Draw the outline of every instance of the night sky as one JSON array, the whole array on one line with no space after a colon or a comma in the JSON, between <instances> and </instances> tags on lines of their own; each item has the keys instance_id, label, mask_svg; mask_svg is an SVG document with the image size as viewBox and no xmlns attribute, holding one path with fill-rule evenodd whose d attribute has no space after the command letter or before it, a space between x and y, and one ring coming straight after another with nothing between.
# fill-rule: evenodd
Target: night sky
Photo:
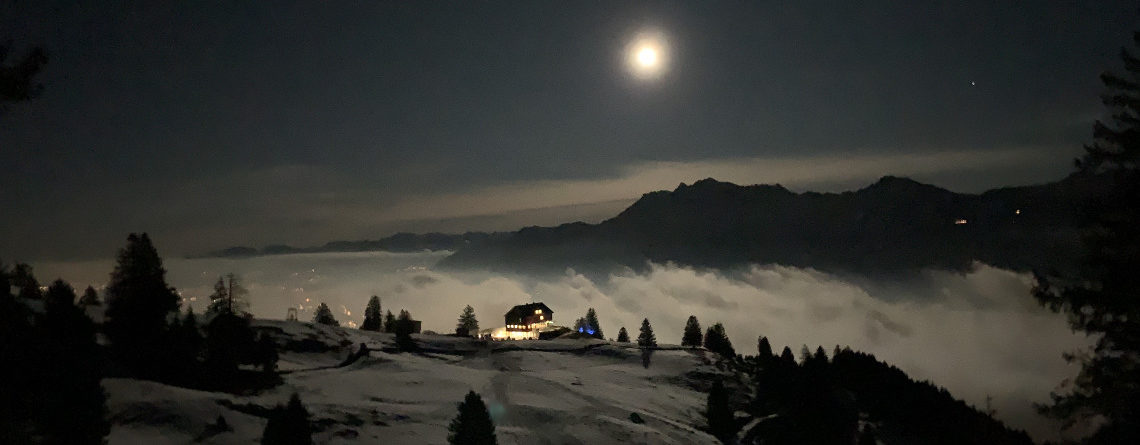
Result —
<instances>
[{"instance_id":1,"label":"night sky","mask_svg":"<svg viewBox=\"0 0 1140 445\"><path fill-rule=\"evenodd\" d=\"M323 2L284 7L277 2L149 2L157 5L127 6L114 2L7 1L0 6L0 40L11 40L17 54L36 44L50 52L40 99L9 105L0 117L0 249L3 261L110 256L131 231L149 231L163 254L195 254L232 245L317 244L336 239L374 239L399 231L513 230L521 226L606 218L645 192L707 177L743 183L781 183L797 190L844 190L868 184L883 174L905 175L964 193L1061 179L1091 136L1092 121L1101 116L1099 73L1119 66L1117 55L1138 23L1135 2L960 1L862 2L531 2ZM630 73L628 46L645 32L663 37L664 70L649 80Z\"/></svg>"}]
</instances>

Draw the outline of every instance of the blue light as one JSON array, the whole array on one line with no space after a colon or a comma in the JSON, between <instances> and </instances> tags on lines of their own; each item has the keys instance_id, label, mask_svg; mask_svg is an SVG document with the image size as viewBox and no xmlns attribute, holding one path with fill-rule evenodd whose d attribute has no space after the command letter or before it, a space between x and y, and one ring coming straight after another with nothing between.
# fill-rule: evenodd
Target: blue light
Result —
<instances>
[{"instance_id":1,"label":"blue light","mask_svg":"<svg viewBox=\"0 0 1140 445\"><path fill-rule=\"evenodd\" d=\"M594 330L591 329L586 331L589 335L593 335L595 334L595 330Z\"/></svg>"},{"instance_id":2,"label":"blue light","mask_svg":"<svg viewBox=\"0 0 1140 445\"><path fill-rule=\"evenodd\" d=\"M584 329L581 327L579 327L578 330L579 333L582 333Z\"/></svg>"}]
</instances>

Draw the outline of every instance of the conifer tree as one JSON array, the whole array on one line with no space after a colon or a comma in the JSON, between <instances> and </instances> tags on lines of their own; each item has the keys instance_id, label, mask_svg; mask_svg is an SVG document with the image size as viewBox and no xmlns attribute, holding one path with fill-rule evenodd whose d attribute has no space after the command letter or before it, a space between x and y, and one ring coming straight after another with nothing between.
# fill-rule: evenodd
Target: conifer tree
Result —
<instances>
[{"instance_id":1,"label":"conifer tree","mask_svg":"<svg viewBox=\"0 0 1140 445\"><path fill-rule=\"evenodd\" d=\"M40 364L35 360L31 360L40 349L37 344L39 338L33 330L31 311L11 293L11 274L6 265L0 262L0 354L4 364L0 368L0 431L0 437L13 443L34 443L34 434L32 422L36 389L39 385L36 379L40 374L36 371Z\"/></svg>"},{"instance_id":2,"label":"conifer tree","mask_svg":"<svg viewBox=\"0 0 1140 445\"><path fill-rule=\"evenodd\" d=\"M32 266L24 263L16 263L10 279L11 284L20 288L19 292L17 296L22 299L29 300L38 300L43 298L43 294L40 288L40 284L34 275Z\"/></svg>"},{"instance_id":3,"label":"conifer tree","mask_svg":"<svg viewBox=\"0 0 1140 445\"><path fill-rule=\"evenodd\" d=\"M382 329L383 317L383 313L381 309L381 303L379 297L374 295L370 299L367 304L364 314L364 320L360 326L360 330L379 331Z\"/></svg>"},{"instance_id":4,"label":"conifer tree","mask_svg":"<svg viewBox=\"0 0 1140 445\"><path fill-rule=\"evenodd\" d=\"M795 358L789 346L785 346L782 351L780 355L780 360L786 365L795 365Z\"/></svg>"},{"instance_id":5,"label":"conifer tree","mask_svg":"<svg viewBox=\"0 0 1140 445\"><path fill-rule=\"evenodd\" d=\"M214 287L215 289L211 297L211 301L206 312L209 314L230 313L239 315L248 311L249 304L245 297L249 293L240 283L240 278L233 273L229 273L224 278L220 276Z\"/></svg>"},{"instance_id":6,"label":"conifer tree","mask_svg":"<svg viewBox=\"0 0 1140 445\"><path fill-rule=\"evenodd\" d=\"M448 443L455 445L495 445L497 441L495 435L495 428L485 404L480 396L473 391L469 391L464 400L458 406L458 414L450 423L449 428Z\"/></svg>"},{"instance_id":7,"label":"conifer tree","mask_svg":"<svg viewBox=\"0 0 1140 445\"><path fill-rule=\"evenodd\" d=\"M656 348L657 344L656 339L649 321L645 317L641 326L639 336L637 340L638 346L641 348Z\"/></svg>"},{"instance_id":8,"label":"conifer tree","mask_svg":"<svg viewBox=\"0 0 1140 445\"><path fill-rule=\"evenodd\" d=\"M330 308L326 303L322 302L318 306L314 314L313 322L317 324L321 324L333 326L339 326L339 324L336 320Z\"/></svg>"},{"instance_id":9,"label":"conifer tree","mask_svg":"<svg viewBox=\"0 0 1140 445\"><path fill-rule=\"evenodd\" d=\"M593 337L599 339L605 339L604 335L599 323L595 310L593 308L589 308L585 317L586 323L594 332L590 335Z\"/></svg>"},{"instance_id":10,"label":"conifer tree","mask_svg":"<svg viewBox=\"0 0 1140 445\"><path fill-rule=\"evenodd\" d=\"M383 332L389 333L393 333L395 331L396 323L396 318L389 309L385 314Z\"/></svg>"},{"instance_id":11,"label":"conifer tree","mask_svg":"<svg viewBox=\"0 0 1140 445\"><path fill-rule=\"evenodd\" d=\"M106 415L106 397L101 384L98 347L95 340L95 326L83 311L75 305L75 294L70 285L58 279L51 286L45 296L45 312L37 330L42 341L38 354L40 365L37 370L41 390L37 392L39 432L45 444L102 444L110 428Z\"/></svg>"},{"instance_id":12,"label":"conifer tree","mask_svg":"<svg viewBox=\"0 0 1140 445\"><path fill-rule=\"evenodd\" d=\"M585 317L581 317L575 321L573 329L575 332L586 333L588 326L588 324Z\"/></svg>"},{"instance_id":13,"label":"conifer tree","mask_svg":"<svg viewBox=\"0 0 1140 445\"><path fill-rule=\"evenodd\" d=\"M210 320L207 327L205 364L212 377L212 384L224 388L233 384L238 371L238 366L242 364L252 364L256 362L256 355L255 334L247 318L223 311Z\"/></svg>"},{"instance_id":14,"label":"conifer tree","mask_svg":"<svg viewBox=\"0 0 1140 445\"><path fill-rule=\"evenodd\" d=\"M763 336L761 336L758 341L758 357L762 360L770 359L774 355L770 344L767 338Z\"/></svg>"},{"instance_id":15,"label":"conifer tree","mask_svg":"<svg viewBox=\"0 0 1140 445\"><path fill-rule=\"evenodd\" d=\"M286 407L278 405L271 413L263 433L261 445L312 445L312 432L308 413L297 394L293 393Z\"/></svg>"},{"instance_id":16,"label":"conifer tree","mask_svg":"<svg viewBox=\"0 0 1140 445\"><path fill-rule=\"evenodd\" d=\"M619 333L616 340L618 342L625 343L629 343L630 339L626 330L623 326L619 329Z\"/></svg>"},{"instance_id":17,"label":"conifer tree","mask_svg":"<svg viewBox=\"0 0 1140 445\"><path fill-rule=\"evenodd\" d=\"M188 307L185 315L180 322L172 326L174 341L173 350L176 360L180 362L176 370L180 370L180 376L184 381L194 377L194 371L197 367L199 358L204 341L195 315L192 308Z\"/></svg>"},{"instance_id":18,"label":"conifer tree","mask_svg":"<svg viewBox=\"0 0 1140 445\"><path fill-rule=\"evenodd\" d=\"M276 371L276 367L279 359L276 344L270 336L266 332L262 332L259 336L256 345L256 363L261 366L264 372L269 373Z\"/></svg>"},{"instance_id":19,"label":"conifer tree","mask_svg":"<svg viewBox=\"0 0 1140 445\"><path fill-rule=\"evenodd\" d=\"M687 321L683 332L682 345L687 347L696 348L702 346L703 338L700 325L696 316L694 315L690 315Z\"/></svg>"},{"instance_id":20,"label":"conifer tree","mask_svg":"<svg viewBox=\"0 0 1140 445\"><path fill-rule=\"evenodd\" d=\"M417 347L416 343L412 340L410 336L414 329L412 317L408 311L402 309L395 323L394 331L396 344L401 351L415 351Z\"/></svg>"},{"instance_id":21,"label":"conifer tree","mask_svg":"<svg viewBox=\"0 0 1140 445\"><path fill-rule=\"evenodd\" d=\"M459 318L456 328L456 334L462 336L472 336L478 333L479 329L478 322L475 315L474 310L469 304L464 309Z\"/></svg>"},{"instance_id":22,"label":"conifer tree","mask_svg":"<svg viewBox=\"0 0 1140 445\"><path fill-rule=\"evenodd\" d=\"M820 344L816 350L812 358L816 363L818 365L823 365L828 363L828 358L824 350Z\"/></svg>"},{"instance_id":23,"label":"conifer tree","mask_svg":"<svg viewBox=\"0 0 1140 445\"><path fill-rule=\"evenodd\" d=\"M92 286L88 286L85 290L83 294L80 298L78 304L82 306L101 306L102 304L98 296L97 292Z\"/></svg>"},{"instance_id":24,"label":"conifer tree","mask_svg":"<svg viewBox=\"0 0 1140 445\"><path fill-rule=\"evenodd\" d=\"M705 348L724 357L729 358L735 357L735 352L730 340L728 338L723 325L721 323L717 323L707 329L704 340L704 344Z\"/></svg>"},{"instance_id":25,"label":"conifer tree","mask_svg":"<svg viewBox=\"0 0 1140 445\"><path fill-rule=\"evenodd\" d=\"M729 444L733 442L737 429L734 415L734 411L730 405L728 393L719 379L714 383L708 395L705 414L709 433L725 444Z\"/></svg>"},{"instance_id":26,"label":"conifer tree","mask_svg":"<svg viewBox=\"0 0 1140 445\"><path fill-rule=\"evenodd\" d=\"M48 61L47 53L43 48L35 47L27 51L20 60L10 64L6 63L6 59L9 54L9 46L3 43L0 47L0 113L4 110L5 102L13 102L26 101L38 97L43 88L42 84L35 82L34 78Z\"/></svg>"},{"instance_id":27,"label":"conifer tree","mask_svg":"<svg viewBox=\"0 0 1140 445\"><path fill-rule=\"evenodd\" d=\"M179 309L179 297L166 282L162 261L146 233L139 235L131 233L128 237L127 245L119 252L116 265L107 288L107 308L105 314L104 331L112 347L111 352L124 363L145 376L156 376L162 367L166 354L165 347L167 320L169 314Z\"/></svg>"},{"instance_id":28,"label":"conifer tree","mask_svg":"<svg viewBox=\"0 0 1140 445\"><path fill-rule=\"evenodd\" d=\"M1096 346L1084 354L1070 354L1067 359L1081 364L1080 374L1059 393L1053 394L1050 405L1038 407L1043 413L1062 420L1067 426L1079 420L1097 418L1098 429L1088 440L1095 443L1140 443L1140 344L1140 288L1137 284L1137 272L1140 268L1140 123L1140 59L1125 47L1120 53L1127 73L1123 76L1105 72L1100 78L1108 90L1101 98L1112 114L1110 123L1096 121L1093 131L1094 143L1085 146L1086 154L1075 163L1081 176L1098 175L1111 183L1102 196L1083 204L1086 255L1082 267L1075 276L1037 272L1036 298L1053 311L1065 313L1072 328L1097 338ZM1134 45L1140 46L1140 31L1133 34Z\"/></svg>"}]
</instances>

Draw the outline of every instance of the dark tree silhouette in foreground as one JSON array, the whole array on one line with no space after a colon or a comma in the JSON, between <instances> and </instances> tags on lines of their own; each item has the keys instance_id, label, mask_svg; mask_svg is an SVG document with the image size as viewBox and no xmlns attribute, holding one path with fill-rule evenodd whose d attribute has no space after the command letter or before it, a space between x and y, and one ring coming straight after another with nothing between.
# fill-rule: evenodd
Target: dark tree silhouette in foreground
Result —
<instances>
[{"instance_id":1,"label":"dark tree silhouette in foreground","mask_svg":"<svg viewBox=\"0 0 1140 445\"><path fill-rule=\"evenodd\" d=\"M648 319L644 319L640 329L640 333L637 342L639 347L644 348L656 348L657 344L655 335Z\"/></svg>"},{"instance_id":2,"label":"dark tree silhouette in foreground","mask_svg":"<svg viewBox=\"0 0 1140 445\"><path fill-rule=\"evenodd\" d=\"M589 308L586 315L585 319L588 329L592 329L594 332L590 335L595 338L599 339L603 339L605 338L595 311L593 308Z\"/></svg>"},{"instance_id":3,"label":"dark tree silhouette in foreground","mask_svg":"<svg viewBox=\"0 0 1140 445\"><path fill-rule=\"evenodd\" d=\"M473 308L469 305L467 305L459 317L456 328L456 334L460 336L472 336L478 333L479 327Z\"/></svg>"},{"instance_id":4,"label":"dark tree silhouette in foreground","mask_svg":"<svg viewBox=\"0 0 1140 445\"><path fill-rule=\"evenodd\" d=\"M101 385L100 356L95 339L95 326L82 310L75 305L75 294L70 285L58 279L49 288L45 297L45 312L38 329L42 341L37 370L41 390L37 392L42 412L40 416L40 432L46 444L101 444L111 428L106 418L105 394Z\"/></svg>"},{"instance_id":5,"label":"dark tree silhouette in foreground","mask_svg":"<svg viewBox=\"0 0 1140 445\"><path fill-rule=\"evenodd\" d=\"M384 321L383 332L390 333L394 333L396 326L396 318L389 309L385 314Z\"/></svg>"},{"instance_id":6,"label":"dark tree silhouette in foreground","mask_svg":"<svg viewBox=\"0 0 1140 445\"><path fill-rule=\"evenodd\" d=\"M294 392L286 407L278 405L271 413L263 433L261 444L266 445L312 445L311 426L309 422L309 414L303 405L298 395Z\"/></svg>"},{"instance_id":7,"label":"dark tree silhouette in foreground","mask_svg":"<svg viewBox=\"0 0 1140 445\"><path fill-rule=\"evenodd\" d=\"M100 300L97 292L92 286L88 286L85 290L83 294L79 299L78 304L81 306L100 306L103 304Z\"/></svg>"},{"instance_id":8,"label":"dark tree silhouette in foreground","mask_svg":"<svg viewBox=\"0 0 1140 445\"><path fill-rule=\"evenodd\" d=\"M41 48L37 47L30 50L19 60L12 64L8 64L9 46L0 44L0 108L7 102L25 101L37 97L44 87L40 84L35 82L34 78L48 61L47 53Z\"/></svg>"},{"instance_id":9,"label":"dark tree silhouette in foreground","mask_svg":"<svg viewBox=\"0 0 1140 445\"><path fill-rule=\"evenodd\" d=\"M1123 47L1120 54L1126 70L1125 77L1106 72L1100 77L1108 90L1102 101L1112 112L1112 123L1096 122L1093 131L1095 142L1085 146L1086 154L1076 162L1080 175L1098 174L1108 178L1112 186L1099 198L1083 204L1086 256L1077 276L1038 273L1034 294L1041 303L1053 310L1067 314L1071 327L1099 338L1091 351L1065 355L1067 360L1081 363L1081 372L1062 392L1052 394L1052 404L1040 407L1041 412L1063 420L1067 427L1080 420L1100 417L1105 421L1087 441L1091 443L1140 443L1140 290L1140 215L1140 59ZM1133 35L1134 43L1140 47L1140 31Z\"/></svg>"},{"instance_id":10,"label":"dark tree silhouette in foreground","mask_svg":"<svg viewBox=\"0 0 1140 445\"><path fill-rule=\"evenodd\" d=\"M724 357L729 358L735 357L735 352L730 340L728 338L724 327L721 323L717 323L707 329L704 340L705 348Z\"/></svg>"},{"instance_id":11,"label":"dark tree silhouette in foreground","mask_svg":"<svg viewBox=\"0 0 1140 445\"><path fill-rule=\"evenodd\" d=\"M76 306L74 289L59 279L51 285L44 296L42 313L33 312L10 292L11 272L0 263L0 354L4 364L0 368L0 441L7 443L101 444L110 427L106 419L105 395L101 386L102 367L93 324L80 307Z\"/></svg>"},{"instance_id":12,"label":"dark tree silhouette in foreground","mask_svg":"<svg viewBox=\"0 0 1140 445\"><path fill-rule=\"evenodd\" d=\"M624 326L619 329L619 332L616 341L623 343L629 343L630 339L627 331Z\"/></svg>"},{"instance_id":13,"label":"dark tree silhouette in foreground","mask_svg":"<svg viewBox=\"0 0 1140 445\"><path fill-rule=\"evenodd\" d=\"M105 315L104 330L112 347L111 352L117 359L145 377L155 377L159 375L166 356L166 337L167 320L170 314L179 310L179 297L166 282L162 261L147 234L136 235L132 233L128 237L127 246L120 250L107 292L107 307Z\"/></svg>"},{"instance_id":14,"label":"dark tree silhouette in foreground","mask_svg":"<svg viewBox=\"0 0 1140 445\"><path fill-rule=\"evenodd\" d=\"M39 300L43 298L40 284L33 274L33 269L30 265L23 263L16 263L10 279L11 284L20 288L18 295L19 298L27 300Z\"/></svg>"},{"instance_id":15,"label":"dark tree silhouette in foreground","mask_svg":"<svg viewBox=\"0 0 1140 445\"><path fill-rule=\"evenodd\" d=\"M495 428L485 404L479 395L473 391L469 391L464 400L458 406L458 415L451 421L449 428L448 443L456 445L493 445L497 443L495 435Z\"/></svg>"},{"instance_id":16,"label":"dark tree silhouette in foreground","mask_svg":"<svg viewBox=\"0 0 1140 445\"><path fill-rule=\"evenodd\" d=\"M364 315L364 319L359 329L371 331L380 331L382 328L383 318L383 314L379 297L374 295L369 300L365 309Z\"/></svg>"},{"instance_id":17,"label":"dark tree silhouette in foreground","mask_svg":"<svg viewBox=\"0 0 1140 445\"><path fill-rule=\"evenodd\" d=\"M0 354L4 363L0 368L0 437L16 443L31 443L33 394L36 387L34 380L36 363L29 359L37 349L33 342L36 338L31 321L31 312L11 292L11 272L6 265L0 262Z\"/></svg>"},{"instance_id":18,"label":"dark tree silhouette in foreground","mask_svg":"<svg viewBox=\"0 0 1140 445\"><path fill-rule=\"evenodd\" d=\"M410 314L407 310L401 310L395 324L394 330L396 345L401 351L410 352L418 349L416 343L412 340L410 336L414 329L413 320Z\"/></svg>"},{"instance_id":19,"label":"dark tree silhouette in foreground","mask_svg":"<svg viewBox=\"0 0 1140 445\"><path fill-rule=\"evenodd\" d=\"M226 313L240 315L248 311L249 303L245 297L249 293L240 283L240 278L233 273L229 273L224 277L219 277L214 287L214 293L210 296L211 301L205 313L212 315Z\"/></svg>"},{"instance_id":20,"label":"dark tree silhouette in foreground","mask_svg":"<svg viewBox=\"0 0 1140 445\"><path fill-rule=\"evenodd\" d=\"M758 357L761 361L766 360L773 358L773 351L770 344L768 339L762 335L758 340Z\"/></svg>"},{"instance_id":21,"label":"dark tree silhouette in foreground","mask_svg":"<svg viewBox=\"0 0 1140 445\"><path fill-rule=\"evenodd\" d=\"M326 303L322 302L318 306L314 314L313 323L334 326L339 326L339 324L336 320L330 308Z\"/></svg>"},{"instance_id":22,"label":"dark tree silhouette in foreground","mask_svg":"<svg viewBox=\"0 0 1140 445\"><path fill-rule=\"evenodd\" d=\"M687 321L683 332L682 345L687 347L696 348L702 346L703 336L698 319L694 315L690 315Z\"/></svg>"},{"instance_id":23,"label":"dark tree silhouette in foreground","mask_svg":"<svg viewBox=\"0 0 1140 445\"><path fill-rule=\"evenodd\" d=\"M733 410L730 404L728 393L724 387L722 381L718 380L714 383L708 395L705 414L709 433L718 439L723 443L728 444L733 442L736 434L737 428L734 417Z\"/></svg>"}]
</instances>

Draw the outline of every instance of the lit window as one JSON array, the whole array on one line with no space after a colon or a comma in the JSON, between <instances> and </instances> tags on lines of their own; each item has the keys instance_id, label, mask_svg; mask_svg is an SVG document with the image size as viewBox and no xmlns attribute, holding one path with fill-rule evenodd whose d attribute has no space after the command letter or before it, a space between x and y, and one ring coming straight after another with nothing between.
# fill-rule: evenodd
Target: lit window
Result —
<instances>
[{"instance_id":1,"label":"lit window","mask_svg":"<svg viewBox=\"0 0 1140 445\"><path fill-rule=\"evenodd\" d=\"M540 314L540 320L544 320L544 316L541 316Z\"/></svg>"},{"instance_id":2,"label":"lit window","mask_svg":"<svg viewBox=\"0 0 1140 445\"><path fill-rule=\"evenodd\" d=\"M542 310L540 309L538 309L533 313L538 314L542 314Z\"/></svg>"}]
</instances>

